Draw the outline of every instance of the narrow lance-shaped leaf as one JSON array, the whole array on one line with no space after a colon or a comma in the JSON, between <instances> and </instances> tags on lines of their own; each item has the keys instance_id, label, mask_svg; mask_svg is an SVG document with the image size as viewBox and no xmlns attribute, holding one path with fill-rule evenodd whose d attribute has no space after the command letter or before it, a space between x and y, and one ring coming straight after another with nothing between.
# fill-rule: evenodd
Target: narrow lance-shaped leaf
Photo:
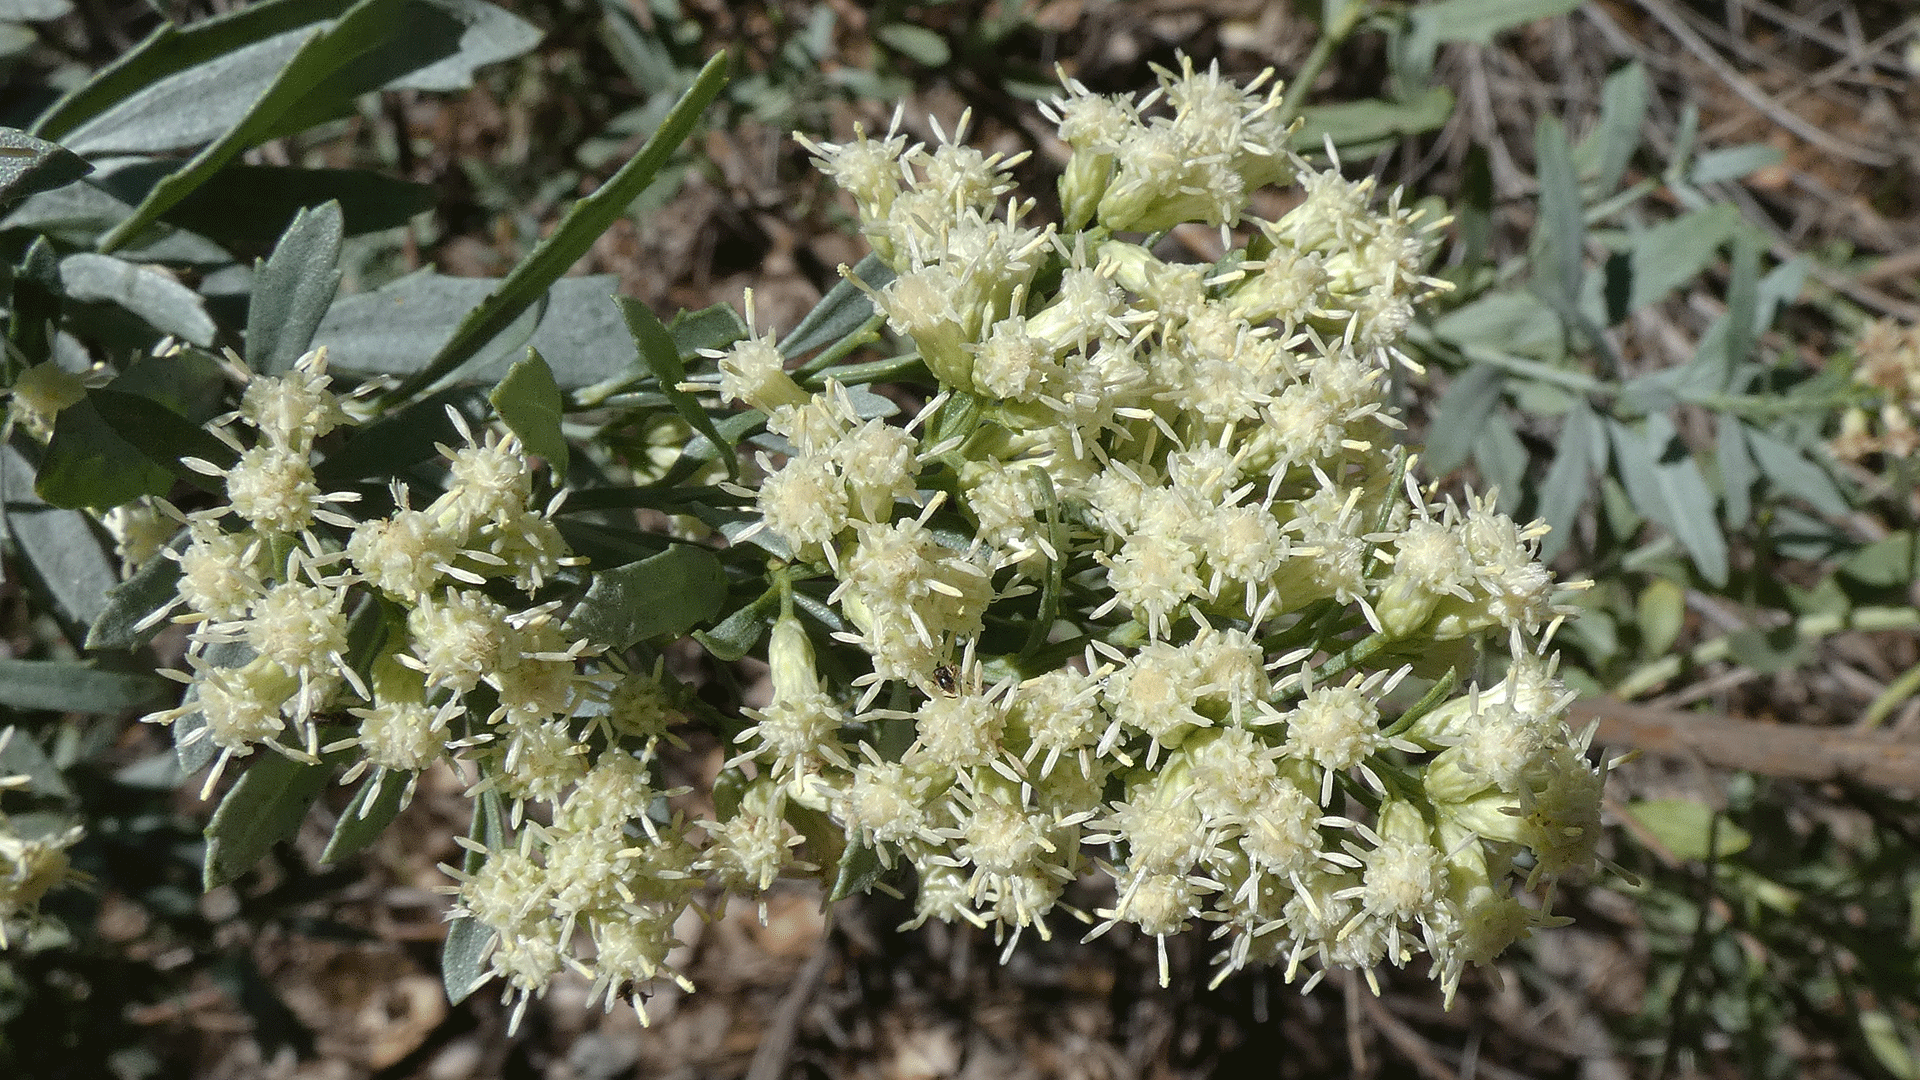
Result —
<instances>
[{"instance_id":1,"label":"narrow lance-shaped leaf","mask_svg":"<svg viewBox=\"0 0 1920 1080\"><path fill-rule=\"evenodd\" d=\"M13 708L85 713L118 713L153 704L167 696L172 684L150 673L107 671L85 662L0 659L0 703Z\"/></svg>"},{"instance_id":2,"label":"narrow lance-shaped leaf","mask_svg":"<svg viewBox=\"0 0 1920 1080\"><path fill-rule=\"evenodd\" d=\"M384 42L403 8L405 0L361 0L330 25L311 33L266 89L253 102L242 119L151 190L132 215L104 236L98 244L99 251L110 252L121 247L240 153L270 136L279 117L317 88L324 79L354 58Z\"/></svg>"},{"instance_id":3,"label":"narrow lance-shaped leaf","mask_svg":"<svg viewBox=\"0 0 1920 1080\"><path fill-rule=\"evenodd\" d=\"M723 51L713 57L639 152L592 194L575 203L555 229L507 277L493 293L459 325L453 336L425 368L408 378L388 396L394 400L410 396L460 367L534 302L582 255L650 184L671 155L692 132L700 115L726 82L726 55Z\"/></svg>"},{"instance_id":4,"label":"narrow lance-shaped leaf","mask_svg":"<svg viewBox=\"0 0 1920 1080\"><path fill-rule=\"evenodd\" d=\"M1534 278L1536 288L1560 309L1569 313L1577 307L1583 273L1583 240L1585 232L1580 191L1563 128L1557 119L1542 117L1536 127L1535 146L1540 184L1539 217L1533 240L1536 263Z\"/></svg>"},{"instance_id":5,"label":"narrow lance-shaped leaf","mask_svg":"<svg viewBox=\"0 0 1920 1080\"><path fill-rule=\"evenodd\" d=\"M65 186L91 171L92 166L76 155L54 143L38 139L12 128L0 127L0 212L32 194Z\"/></svg>"},{"instance_id":6,"label":"narrow lance-shaped leaf","mask_svg":"<svg viewBox=\"0 0 1920 1080\"><path fill-rule=\"evenodd\" d=\"M60 615L78 635L104 612L107 592L119 581L115 558L88 517L76 510L56 508L45 503L34 492L34 469L10 446L0 446L0 507L4 513L6 531L46 587Z\"/></svg>"},{"instance_id":7,"label":"narrow lance-shaped leaf","mask_svg":"<svg viewBox=\"0 0 1920 1080\"><path fill-rule=\"evenodd\" d=\"M266 260L257 264L246 325L246 360L254 371L273 375L286 370L305 352L335 296L341 277L339 263L344 225L340 204L330 201L318 207L300 211Z\"/></svg>"},{"instance_id":8,"label":"narrow lance-shaped leaf","mask_svg":"<svg viewBox=\"0 0 1920 1080\"><path fill-rule=\"evenodd\" d=\"M1430 428L1426 451L1427 464L1438 474L1450 472L1465 462L1473 448L1476 437L1500 401L1504 386L1504 374L1491 365L1477 365L1469 368L1453 381L1439 403Z\"/></svg>"},{"instance_id":9,"label":"narrow lance-shaped leaf","mask_svg":"<svg viewBox=\"0 0 1920 1080\"><path fill-rule=\"evenodd\" d=\"M1751 518L1752 508L1751 496L1753 487L1760 477L1745 435L1745 425L1729 414L1717 418L1717 463L1724 491L1726 521L1734 528L1743 528Z\"/></svg>"},{"instance_id":10,"label":"narrow lance-shaped leaf","mask_svg":"<svg viewBox=\"0 0 1920 1080\"><path fill-rule=\"evenodd\" d=\"M1678 438L1670 420L1662 413L1647 417L1644 434L1616 421L1607 421L1621 478L1638 511L1668 528L1685 549L1702 575L1717 586L1726 583L1729 570L1727 545L1714 514L1715 501L1692 457Z\"/></svg>"},{"instance_id":11,"label":"narrow lance-shaped leaf","mask_svg":"<svg viewBox=\"0 0 1920 1080\"><path fill-rule=\"evenodd\" d=\"M1822 514L1834 517L1843 516L1851 512L1847 500L1831 476L1796 448L1771 435L1749 426L1743 433L1761 473L1783 493L1805 500Z\"/></svg>"},{"instance_id":12,"label":"narrow lance-shaped leaf","mask_svg":"<svg viewBox=\"0 0 1920 1080\"><path fill-rule=\"evenodd\" d=\"M1539 516L1551 529L1542 542L1540 554L1543 561L1550 562L1569 544L1580 511L1592 493L1588 480L1602 463L1594 462L1590 451L1599 426L1599 420L1583 400L1569 411L1553 461L1540 489Z\"/></svg>"},{"instance_id":13,"label":"narrow lance-shaped leaf","mask_svg":"<svg viewBox=\"0 0 1920 1080\"><path fill-rule=\"evenodd\" d=\"M875 309L867 292L854 283L854 278L875 290L883 288L895 279L895 272L875 254L869 253L848 271L848 276L835 284L814 308L809 311L780 344L781 355L792 359L837 342L864 326L874 315ZM811 374L811 365L803 365L795 374Z\"/></svg>"},{"instance_id":14,"label":"narrow lance-shaped leaf","mask_svg":"<svg viewBox=\"0 0 1920 1080\"><path fill-rule=\"evenodd\" d=\"M656 377L661 390L678 415L691 427L724 451L719 455L733 477L738 478L738 456L732 452L732 443L724 439L705 410L691 394L679 387L686 375L677 345L668 330L644 303L636 299L621 297L617 301L642 358Z\"/></svg>"},{"instance_id":15,"label":"narrow lance-shaped leaf","mask_svg":"<svg viewBox=\"0 0 1920 1080\"><path fill-rule=\"evenodd\" d=\"M203 875L204 888L211 889L236 880L262 858L279 841L292 838L306 814L334 773L333 763L310 764L295 761L278 752L264 750L255 754L243 777L225 794L205 830L208 842Z\"/></svg>"}]
</instances>

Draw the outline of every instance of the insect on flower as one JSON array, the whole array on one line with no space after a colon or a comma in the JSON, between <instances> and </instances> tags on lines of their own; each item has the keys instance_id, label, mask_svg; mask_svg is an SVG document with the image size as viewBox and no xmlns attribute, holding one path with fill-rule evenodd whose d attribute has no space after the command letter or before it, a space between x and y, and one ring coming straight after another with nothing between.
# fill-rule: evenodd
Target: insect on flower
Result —
<instances>
[{"instance_id":1,"label":"insect on flower","mask_svg":"<svg viewBox=\"0 0 1920 1080\"><path fill-rule=\"evenodd\" d=\"M959 682L953 665L943 663L932 672L932 680L941 692L949 696L956 696L959 692Z\"/></svg>"}]
</instances>

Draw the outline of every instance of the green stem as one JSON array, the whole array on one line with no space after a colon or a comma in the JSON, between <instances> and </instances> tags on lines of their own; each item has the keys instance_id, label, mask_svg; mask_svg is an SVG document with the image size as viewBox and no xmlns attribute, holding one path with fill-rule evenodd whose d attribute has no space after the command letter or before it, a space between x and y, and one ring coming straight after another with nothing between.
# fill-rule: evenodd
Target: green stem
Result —
<instances>
[{"instance_id":1,"label":"green stem","mask_svg":"<svg viewBox=\"0 0 1920 1080\"><path fill-rule=\"evenodd\" d=\"M1284 91L1277 118L1281 124L1289 123L1298 113L1305 97L1340 45L1349 37L1372 8L1371 0L1349 0L1329 24L1325 26Z\"/></svg>"},{"instance_id":2,"label":"green stem","mask_svg":"<svg viewBox=\"0 0 1920 1080\"><path fill-rule=\"evenodd\" d=\"M1920 627L1920 609L1906 608L1864 607L1841 613L1826 613L1804 616L1796 620L1791 629L1797 639L1803 641L1818 640L1843 630L1888 630ZM1625 701L1643 695L1656 686L1678 675L1689 666L1699 666L1728 659L1732 654L1734 634L1726 634L1702 642L1684 655L1670 655L1641 666L1614 687L1610 695Z\"/></svg>"},{"instance_id":3,"label":"green stem","mask_svg":"<svg viewBox=\"0 0 1920 1080\"><path fill-rule=\"evenodd\" d=\"M827 370L816 371L799 380L803 388L816 391L824 387L826 378L830 377L845 387L887 381L898 375L915 370L925 370L920 353L913 351L894 357Z\"/></svg>"},{"instance_id":4,"label":"green stem","mask_svg":"<svg viewBox=\"0 0 1920 1080\"><path fill-rule=\"evenodd\" d=\"M1358 641L1344 651L1332 657L1318 670L1313 673L1313 682L1323 683L1361 664L1393 643L1393 639L1383 633L1375 632Z\"/></svg>"},{"instance_id":5,"label":"green stem","mask_svg":"<svg viewBox=\"0 0 1920 1080\"><path fill-rule=\"evenodd\" d=\"M791 374L798 380L809 383L813 377L862 346L878 340L878 329L886 317L877 311L873 315L852 332L842 337L812 359L795 369ZM851 381L840 373L834 373L834 377L844 385ZM856 368L848 368L849 373Z\"/></svg>"}]
</instances>

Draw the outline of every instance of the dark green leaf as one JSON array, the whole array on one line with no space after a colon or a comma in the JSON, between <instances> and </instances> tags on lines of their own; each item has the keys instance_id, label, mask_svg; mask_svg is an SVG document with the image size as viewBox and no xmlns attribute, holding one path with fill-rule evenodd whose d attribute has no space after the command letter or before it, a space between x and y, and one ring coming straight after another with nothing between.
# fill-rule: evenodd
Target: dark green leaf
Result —
<instances>
[{"instance_id":1,"label":"dark green leaf","mask_svg":"<svg viewBox=\"0 0 1920 1080\"><path fill-rule=\"evenodd\" d=\"M109 589L103 609L89 627L84 646L89 651L134 649L158 633L164 622L136 630L136 626L153 613L174 602L181 570L178 560L162 556L152 559L131 577ZM166 547L173 551L183 551L190 535L183 528Z\"/></svg>"},{"instance_id":2,"label":"dark green leaf","mask_svg":"<svg viewBox=\"0 0 1920 1080\"><path fill-rule=\"evenodd\" d=\"M0 18L9 21L48 21L62 17L72 11L72 0L0 0Z\"/></svg>"},{"instance_id":3,"label":"dark green leaf","mask_svg":"<svg viewBox=\"0 0 1920 1080\"><path fill-rule=\"evenodd\" d=\"M722 51L707 63L694 83L638 153L592 194L575 202L557 226L458 327L425 368L403 381L391 396L404 397L426 388L465 364L539 298L573 265L654 179L661 167L693 130L702 111L720 91L726 79L726 54Z\"/></svg>"},{"instance_id":4,"label":"dark green leaf","mask_svg":"<svg viewBox=\"0 0 1920 1080\"><path fill-rule=\"evenodd\" d=\"M858 841L847 844L841 854L826 902L831 904L851 896L865 893L886 873L876 849Z\"/></svg>"},{"instance_id":5,"label":"dark green leaf","mask_svg":"<svg viewBox=\"0 0 1920 1080\"><path fill-rule=\"evenodd\" d=\"M1628 255L1631 278L1626 310L1632 311L1663 298L1676 287L1692 280L1716 258L1719 249L1731 236L1740 223L1740 210L1732 204L1716 204L1655 226L1633 237Z\"/></svg>"},{"instance_id":6,"label":"dark green leaf","mask_svg":"<svg viewBox=\"0 0 1920 1080\"><path fill-rule=\"evenodd\" d=\"M6 209L33 194L66 186L89 172L93 166L59 145L32 137L15 129L0 127L0 209Z\"/></svg>"},{"instance_id":7,"label":"dark green leaf","mask_svg":"<svg viewBox=\"0 0 1920 1080\"><path fill-rule=\"evenodd\" d=\"M1836 572L1871 587L1905 589L1916 582L1916 568L1913 532L1903 531L1892 534L1857 551L1838 564Z\"/></svg>"},{"instance_id":8,"label":"dark green leaf","mask_svg":"<svg viewBox=\"0 0 1920 1080\"><path fill-rule=\"evenodd\" d=\"M1663 656L1673 647L1684 627L1686 611L1685 590L1681 585L1665 578L1656 578L1643 589L1636 600L1636 618L1641 634L1644 655L1650 657Z\"/></svg>"},{"instance_id":9,"label":"dark green leaf","mask_svg":"<svg viewBox=\"0 0 1920 1080\"><path fill-rule=\"evenodd\" d=\"M1793 669L1805 662L1812 650L1812 644L1795 633L1791 625L1769 629L1749 628L1736 631L1728 635L1729 654L1735 662L1762 674L1772 674Z\"/></svg>"},{"instance_id":10,"label":"dark green leaf","mask_svg":"<svg viewBox=\"0 0 1920 1080\"><path fill-rule=\"evenodd\" d=\"M83 252L68 256L59 264L62 286L68 296L76 300L113 303L142 318L156 330L202 346L212 344L216 328L199 295L158 268L124 261L110 256Z\"/></svg>"},{"instance_id":11,"label":"dark green leaf","mask_svg":"<svg viewBox=\"0 0 1920 1080\"><path fill-rule=\"evenodd\" d=\"M1511 512L1530 458L1507 417L1495 411L1487 416L1474 436L1472 447L1473 460L1490 494L1501 495L1501 505Z\"/></svg>"},{"instance_id":12,"label":"dark green leaf","mask_svg":"<svg viewBox=\"0 0 1920 1080\"><path fill-rule=\"evenodd\" d=\"M644 639L682 633L717 614L726 597L726 578L719 560L708 550L688 544L676 544L661 553L621 567L593 574L588 590L565 623L566 633L615 650L623 650Z\"/></svg>"},{"instance_id":13,"label":"dark green leaf","mask_svg":"<svg viewBox=\"0 0 1920 1080\"><path fill-rule=\"evenodd\" d=\"M525 54L540 42L541 33L535 26L494 4L471 0L431 0L432 5L451 17L460 30L456 50L450 55L385 83L384 88L445 92L467 89L473 85L473 73L478 68Z\"/></svg>"},{"instance_id":14,"label":"dark green leaf","mask_svg":"<svg viewBox=\"0 0 1920 1080\"><path fill-rule=\"evenodd\" d=\"M366 848L378 838L399 814L410 779L406 774L376 770L362 781L353 798L342 812L319 859L322 864L336 863Z\"/></svg>"},{"instance_id":15,"label":"dark green leaf","mask_svg":"<svg viewBox=\"0 0 1920 1080\"><path fill-rule=\"evenodd\" d=\"M841 280L822 299L793 329L780 345L782 356L793 359L834 343L861 328L874 316L875 310L868 295L850 280ZM869 253L850 269L849 274L876 291L894 281L895 272L874 254Z\"/></svg>"},{"instance_id":16,"label":"dark green leaf","mask_svg":"<svg viewBox=\"0 0 1920 1080\"><path fill-rule=\"evenodd\" d=\"M296 761L280 753L264 749L257 752L240 780L225 794L204 831L208 842L202 883L208 890L238 879L279 841L293 838L308 810L331 779L335 768L329 763L309 764Z\"/></svg>"},{"instance_id":17,"label":"dark green leaf","mask_svg":"<svg viewBox=\"0 0 1920 1080\"><path fill-rule=\"evenodd\" d=\"M0 658L0 704L14 708L83 713L118 713L152 705L167 697L173 684L155 675L103 670L81 661L33 661Z\"/></svg>"},{"instance_id":18,"label":"dark green leaf","mask_svg":"<svg viewBox=\"0 0 1920 1080\"><path fill-rule=\"evenodd\" d=\"M296 55L303 44L318 31L302 27L288 30L232 49L216 59L168 75L122 99L67 134L62 141L76 153L92 157L173 153L207 144L238 125L259 96Z\"/></svg>"},{"instance_id":19,"label":"dark green leaf","mask_svg":"<svg viewBox=\"0 0 1920 1080\"><path fill-rule=\"evenodd\" d=\"M1714 808L1702 802L1679 799L1658 799L1628 802L1627 811L1676 857L1692 860L1704 860L1711 854L1724 857L1736 854L1751 845L1751 835L1719 814Z\"/></svg>"},{"instance_id":20,"label":"dark green leaf","mask_svg":"<svg viewBox=\"0 0 1920 1080\"><path fill-rule=\"evenodd\" d=\"M1437 408L1430 426L1426 452L1427 463L1436 475L1450 472L1465 462L1472 451L1476 437L1501 400L1505 378L1500 370L1489 365L1475 365L1459 375L1448 388Z\"/></svg>"},{"instance_id":21,"label":"dark green leaf","mask_svg":"<svg viewBox=\"0 0 1920 1080\"><path fill-rule=\"evenodd\" d=\"M537 350L529 348L527 357L516 364L488 396L488 400L507 427L516 434L527 451L546 459L558 480L565 481L570 451L560 426L564 402L552 372Z\"/></svg>"},{"instance_id":22,"label":"dark green leaf","mask_svg":"<svg viewBox=\"0 0 1920 1080\"><path fill-rule=\"evenodd\" d=\"M1749 427L1744 434L1761 473L1783 493L1803 499L1821 513L1833 517L1845 516L1851 509L1842 493L1830 475L1798 449L1762 431Z\"/></svg>"},{"instance_id":23,"label":"dark green leaf","mask_svg":"<svg viewBox=\"0 0 1920 1080\"><path fill-rule=\"evenodd\" d=\"M1689 179L1693 184L1700 185L1741 178L1760 169L1779 164L1785 159L1782 151L1770 145L1757 143L1708 151L1699 155L1693 164Z\"/></svg>"},{"instance_id":24,"label":"dark green leaf","mask_svg":"<svg viewBox=\"0 0 1920 1080\"><path fill-rule=\"evenodd\" d=\"M287 230L300 210L330 202L339 203L342 235L360 235L400 226L435 203L432 188L361 169L315 169L262 165L236 164L223 168L168 209L160 220L214 240L229 249L245 253L264 252ZM130 203L140 203L169 173L176 163L162 160L121 168L99 182L101 186Z\"/></svg>"},{"instance_id":25,"label":"dark green leaf","mask_svg":"<svg viewBox=\"0 0 1920 1080\"><path fill-rule=\"evenodd\" d=\"M350 371L389 374L418 373L450 338L453 325L485 300L490 290L498 286L498 279L452 277L424 270L396 280L372 292L342 297L331 306L315 334L315 341L328 347L332 365ZM519 355L537 325L538 311L509 330L491 344L499 351Z\"/></svg>"},{"instance_id":26,"label":"dark green leaf","mask_svg":"<svg viewBox=\"0 0 1920 1080\"><path fill-rule=\"evenodd\" d=\"M85 513L46 505L33 491L34 470L11 446L0 446L0 506L4 507L6 531L46 587L59 612L74 627L84 630L105 610L107 592L119 582L116 566L109 547Z\"/></svg>"},{"instance_id":27,"label":"dark green leaf","mask_svg":"<svg viewBox=\"0 0 1920 1080\"><path fill-rule=\"evenodd\" d=\"M635 299L621 297L617 301L640 355L658 381L660 389L679 416L691 427L717 446L727 448L722 458L731 476L738 478L738 462L731 443L725 441L706 411L690 393L679 388L686 375L677 345L667 329L644 303Z\"/></svg>"},{"instance_id":28,"label":"dark green leaf","mask_svg":"<svg viewBox=\"0 0 1920 1080\"><path fill-rule=\"evenodd\" d=\"M462 441L446 410L451 406L474 428L482 427L491 414L483 392L473 387L453 387L411 404L354 433L342 447L316 467L316 477L324 490L331 490L365 477L394 475L437 454L436 443L452 445Z\"/></svg>"},{"instance_id":29,"label":"dark green leaf","mask_svg":"<svg viewBox=\"0 0 1920 1080\"><path fill-rule=\"evenodd\" d=\"M734 611L709 631L694 631L693 636L717 659L730 663L746 656L766 632L773 613L778 607L778 594L770 590L750 604Z\"/></svg>"},{"instance_id":30,"label":"dark green leaf","mask_svg":"<svg viewBox=\"0 0 1920 1080\"><path fill-rule=\"evenodd\" d=\"M70 247L91 247L100 235L131 215L133 207L91 183L80 183L33 195L0 222L0 228L16 228L44 234ZM222 265L232 263L232 255L211 241L157 222L121 250L130 261L202 265Z\"/></svg>"},{"instance_id":31,"label":"dark green leaf","mask_svg":"<svg viewBox=\"0 0 1920 1080\"><path fill-rule=\"evenodd\" d=\"M444 988L450 1004L457 1005L468 997L491 977L490 957L495 935L494 931L470 917L456 917L450 921L442 948L441 961Z\"/></svg>"},{"instance_id":32,"label":"dark green leaf","mask_svg":"<svg viewBox=\"0 0 1920 1080\"><path fill-rule=\"evenodd\" d=\"M177 477L219 491L218 481L195 473L180 464L180 456L196 453L224 466L235 460L232 450L200 428L148 398L96 389L86 399L60 412L36 481L36 493L51 506L68 508L117 506L143 495L165 495Z\"/></svg>"},{"instance_id":33,"label":"dark green leaf","mask_svg":"<svg viewBox=\"0 0 1920 1080\"><path fill-rule=\"evenodd\" d=\"M1478 346L1541 360L1559 360L1566 354L1565 334L1561 321L1553 309L1531 294L1514 291L1491 292L1441 317L1433 326L1436 335L1459 346Z\"/></svg>"},{"instance_id":34,"label":"dark green leaf","mask_svg":"<svg viewBox=\"0 0 1920 1080\"><path fill-rule=\"evenodd\" d=\"M338 202L329 202L312 209L299 211L268 259L258 265L248 310L245 344L248 364L256 372L275 375L288 369L308 348L336 294L341 275L338 264L343 234L342 212Z\"/></svg>"}]
</instances>

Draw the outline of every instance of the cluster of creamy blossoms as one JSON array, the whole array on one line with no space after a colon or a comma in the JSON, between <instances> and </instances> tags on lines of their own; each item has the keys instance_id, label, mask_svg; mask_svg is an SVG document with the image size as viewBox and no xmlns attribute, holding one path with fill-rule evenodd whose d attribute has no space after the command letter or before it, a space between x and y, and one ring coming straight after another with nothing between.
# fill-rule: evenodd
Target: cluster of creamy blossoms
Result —
<instances>
[{"instance_id":1,"label":"cluster of creamy blossoms","mask_svg":"<svg viewBox=\"0 0 1920 1080\"><path fill-rule=\"evenodd\" d=\"M786 558L794 581L823 576L845 624L832 636L871 657L871 670L836 691L821 688L806 627L789 611L773 630L773 700L741 736L738 763L755 762L768 796L827 811L886 865L912 864L919 916L1043 934L1068 885L1092 870L1112 879L1111 900L1087 914L1095 935L1124 922L1158 938L1213 923L1223 974L1250 962L1278 962L1295 972L1406 963L1423 951L1450 995L1462 972L1553 917L1520 894L1594 862L1602 776L1565 720L1569 700L1545 645L1565 611L1534 551L1544 527L1518 525L1483 499L1438 503L1414 482L1384 396L1413 307L1441 284L1421 273L1433 226L1332 170L1317 171L1289 153L1275 86L1260 94L1184 65L1144 99L1100 97L1073 83L1051 110L1073 155L1060 184L1066 227L1028 224L1004 162L940 135L932 149L897 134L808 147L857 204L866 234L897 276L869 293L893 330L909 340L943 389L906 427L861 419L841 386L809 394L789 376L771 339L750 339L719 355L719 392L757 408L792 448L758 490L760 542ZM1171 262L1119 235L1185 223L1246 227L1252 241L1212 266ZM1274 222L1244 217L1255 187L1297 177L1302 201Z\"/></svg>"},{"instance_id":2,"label":"cluster of creamy blossoms","mask_svg":"<svg viewBox=\"0 0 1920 1080\"><path fill-rule=\"evenodd\" d=\"M514 834L470 873L455 870L456 912L495 931L488 967L522 1006L565 968L585 970L608 1001L657 979L683 981L667 964L675 924L693 901L708 863L725 863L724 844L701 853L682 819L660 820L662 799L680 792L654 790L657 744L682 717L658 667L649 675L562 632L557 602L533 600L554 575L577 563L551 518L560 500L538 501L534 469L515 437L475 433L454 413L466 445L440 448L448 464L444 490L416 509L409 489L394 482L385 514L349 515L366 503L353 493L324 492L315 470L317 441L352 419L349 399L332 392L323 351L315 351L281 376L251 376L238 411L216 419L211 429L234 453L233 463L186 462L224 484L225 503L190 515L162 506L187 527L187 541L164 555L179 562L178 600L153 616L192 624L184 704L147 719L189 725L182 745L205 740L219 751L206 791L228 762L265 748L302 761L349 760L342 782L368 777L358 806L371 810L383 785L402 784L405 801L425 769L446 760L475 778L468 794L491 793L509 807ZM573 952L589 942L593 960L582 963Z\"/></svg>"},{"instance_id":3,"label":"cluster of creamy blossoms","mask_svg":"<svg viewBox=\"0 0 1920 1080\"><path fill-rule=\"evenodd\" d=\"M1842 412L1840 432L1827 444L1834 455L1843 460L1856 462L1876 454L1905 460L1920 449L1920 426L1915 425L1920 413L1920 327L1904 326L1889 317L1873 321L1857 337L1852 348L1857 359L1852 373L1854 382L1878 398L1874 412L1857 404Z\"/></svg>"},{"instance_id":4,"label":"cluster of creamy blossoms","mask_svg":"<svg viewBox=\"0 0 1920 1080\"><path fill-rule=\"evenodd\" d=\"M0 950L9 947L13 932L33 925L41 899L55 887L86 879L73 869L66 852L84 836L78 825L30 836L22 833L5 813L0 813ZM24 775L0 775L0 792L30 787L31 778ZM20 732L10 726L0 733L0 754Z\"/></svg>"}]
</instances>

